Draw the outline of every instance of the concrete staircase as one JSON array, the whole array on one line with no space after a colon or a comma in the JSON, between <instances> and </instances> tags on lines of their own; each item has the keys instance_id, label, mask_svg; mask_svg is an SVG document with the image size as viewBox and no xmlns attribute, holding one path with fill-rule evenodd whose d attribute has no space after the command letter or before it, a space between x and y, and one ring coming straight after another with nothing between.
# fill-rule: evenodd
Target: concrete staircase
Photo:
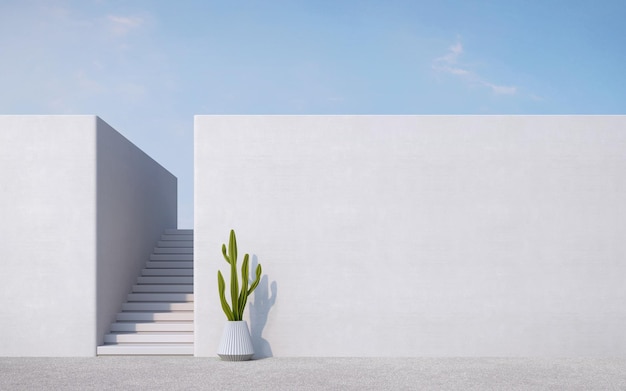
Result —
<instances>
[{"instance_id":1,"label":"concrete staircase","mask_svg":"<svg viewBox=\"0 0 626 391\"><path fill-rule=\"evenodd\" d=\"M104 345L97 347L97 355L194 355L193 270L193 230L173 230L165 231L137 281L117 317L117 321L111 325L111 333L104 336Z\"/></svg>"}]
</instances>

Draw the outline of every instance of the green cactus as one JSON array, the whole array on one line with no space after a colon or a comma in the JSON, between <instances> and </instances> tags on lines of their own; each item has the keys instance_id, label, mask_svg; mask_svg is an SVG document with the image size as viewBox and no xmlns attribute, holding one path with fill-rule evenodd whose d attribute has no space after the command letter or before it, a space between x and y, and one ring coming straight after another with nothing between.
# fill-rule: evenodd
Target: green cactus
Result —
<instances>
[{"instance_id":1,"label":"green cactus","mask_svg":"<svg viewBox=\"0 0 626 391\"><path fill-rule=\"evenodd\" d=\"M226 261L231 267L231 279L230 284L231 300L232 306L227 303L225 292L225 282L221 272L222 271L218 271L218 289L222 308L229 321L241 321L242 319L248 296L252 293L259 284L262 272L261 264L257 265L255 272L256 276L254 281L250 287L248 287L249 281L249 255L245 253L241 270L242 283L240 291L237 273L237 247L235 234L234 230L231 229L228 247L228 252L225 244L222 245L222 253Z\"/></svg>"}]
</instances>

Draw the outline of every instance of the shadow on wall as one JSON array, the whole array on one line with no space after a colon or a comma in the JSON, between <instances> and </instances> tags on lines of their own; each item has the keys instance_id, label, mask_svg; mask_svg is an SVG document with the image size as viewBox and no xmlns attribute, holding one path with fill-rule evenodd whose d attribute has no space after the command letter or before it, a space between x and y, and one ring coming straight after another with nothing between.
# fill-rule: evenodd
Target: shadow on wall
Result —
<instances>
[{"instance_id":1,"label":"shadow on wall","mask_svg":"<svg viewBox=\"0 0 626 391\"><path fill-rule=\"evenodd\" d=\"M277 292L277 284L275 280L269 286L267 274L264 274L254 293L254 302L250 302L250 331L255 354L253 358L257 359L273 357L272 349L268 341L262 337L262 333L267 321L270 309L275 304ZM252 259L252 265L251 270L255 270L256 266L259 262L257 256L253 254Z\"/></svg>"}]
</instances>

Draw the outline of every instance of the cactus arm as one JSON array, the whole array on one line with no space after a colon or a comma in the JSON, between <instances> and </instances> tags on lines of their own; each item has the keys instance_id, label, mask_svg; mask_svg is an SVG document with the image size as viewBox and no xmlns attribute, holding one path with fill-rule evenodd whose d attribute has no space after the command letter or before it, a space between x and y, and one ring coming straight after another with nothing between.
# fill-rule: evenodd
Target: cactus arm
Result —
<instances>
[{"instance_id":1,"label":"cactus arm","mask_svg":"<svg viewBox=\"0 0 626 391\"><path fill-rule=\"evenodd\" d=\"M243 320L243 309L244 309L247 302L247 297L245 297L239 302L240 308L240 320Z\"/></svg>"},{"instance_id":2,"label":"cactus arm","mask_svg":"<svg viewBox=\"0 0 626 391\"><path fill-rule=\"evenodd\" d=\"M255 290L259 283L261 278L262 270L261 266L262 265L258 264L255 272L256 276L254 281L247 293L247 295L249 295Z\"/></svg>"},{"instance_id":3,"label":"cactus arm","mask_svg":"<svg viewBox=\"0 0 626 391\"><path fill-rule=\"evenodd\" d=\"M241 288L239 296L239 313L243 318L243 315L247 300L247 296L249 275L249 255L245 253L242 265L241 274L242 281L241 284Z\"/></svg>"},{"instance_id":4,"label":"cactus arm","mask_svg":"<svg viewBox=\"0 0 626 391\"><path fill-rule=\"evenodd\" d=\"M226 247L224 243L222 246L222 253L224 258L226 262L230 264L230 259L228 255L227 254Z\"/></svg>"},{"instance_id":5,"label":"cactus arm","mask_svg":"<svg viewBox=\"0 0 626 391\"><path fill-rule=\"evenodd\" d=\"M237 250L236 239L235 234L233 229L230 233L229 246L229 251L231 271L231 279L230 283L231 295L231 303L233 314L235 320L241 320L241 315L239 312L238 295L239 297L239 288L237 272Z\"/></svg>"},{"instance_id":6,"label":"cactus arm","mask_svg":"<svg viewBox=\"0 0 626 391\"><path fill-rule=\"evenodd\" d=\"M229 251L231 258L232 261L233 259L236 263L237 257L237 247L236 238L234 230L231 229L230 233L229 244Z\"/></svg>"},{"instance_id":7,"label":"cactus arm","mask_svg":"<svg viewBox=\"0 0 626 391\"><path fill-rule=\"evenodd\" d=\"M231 266L231 283L230 281L231 289L231 302L233 313L235 320L241 320L238 309L239 309L238 304L238 277L236 271L236 267L232 267L233 263Z\"/></svg>"},{"instance_id":8,"label":"cactus arm","mask_svg":"<svg viewBox=\"0 0 626 391\"><path fill-rule=\"evenodd\" d=\"M228 319L229 320L234 320L233 315L231 309L226 301L225 294L225 284L224 279L220 271L218 271L218 287L221 305L224 312Z\"/></svg>"}]
</instances>

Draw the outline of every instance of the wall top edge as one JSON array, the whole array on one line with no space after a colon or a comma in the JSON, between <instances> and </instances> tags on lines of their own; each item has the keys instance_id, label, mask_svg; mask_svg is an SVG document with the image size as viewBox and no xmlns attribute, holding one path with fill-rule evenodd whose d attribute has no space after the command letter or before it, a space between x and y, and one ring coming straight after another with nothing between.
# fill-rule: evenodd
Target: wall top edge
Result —
<instances>
[{"instance_id":1,"label":"wall top edge","mask_svg":"<svg viewBox=\"0 0 626 391\"><path fill-rule=\"evenodd\" d=\"M90 114L80 114L76 115L72 114L19 114L0 114L0 117L9 117L26 118L30 117L39 118L47 118L45 117L58 118L100 118L96 115Z\"/></svg>"},{"instance_id":2,"label":"wall top edge","mask_svg":"<svg viewBox=\"0 0 626 391\"><path fill-rule=\"evenodd\" d=\"M626 114L196 114L193 118L202 117L287 117L439 117L444 118L467 117L554 117L626 117Z\"/></svg>"}]
</instances>

